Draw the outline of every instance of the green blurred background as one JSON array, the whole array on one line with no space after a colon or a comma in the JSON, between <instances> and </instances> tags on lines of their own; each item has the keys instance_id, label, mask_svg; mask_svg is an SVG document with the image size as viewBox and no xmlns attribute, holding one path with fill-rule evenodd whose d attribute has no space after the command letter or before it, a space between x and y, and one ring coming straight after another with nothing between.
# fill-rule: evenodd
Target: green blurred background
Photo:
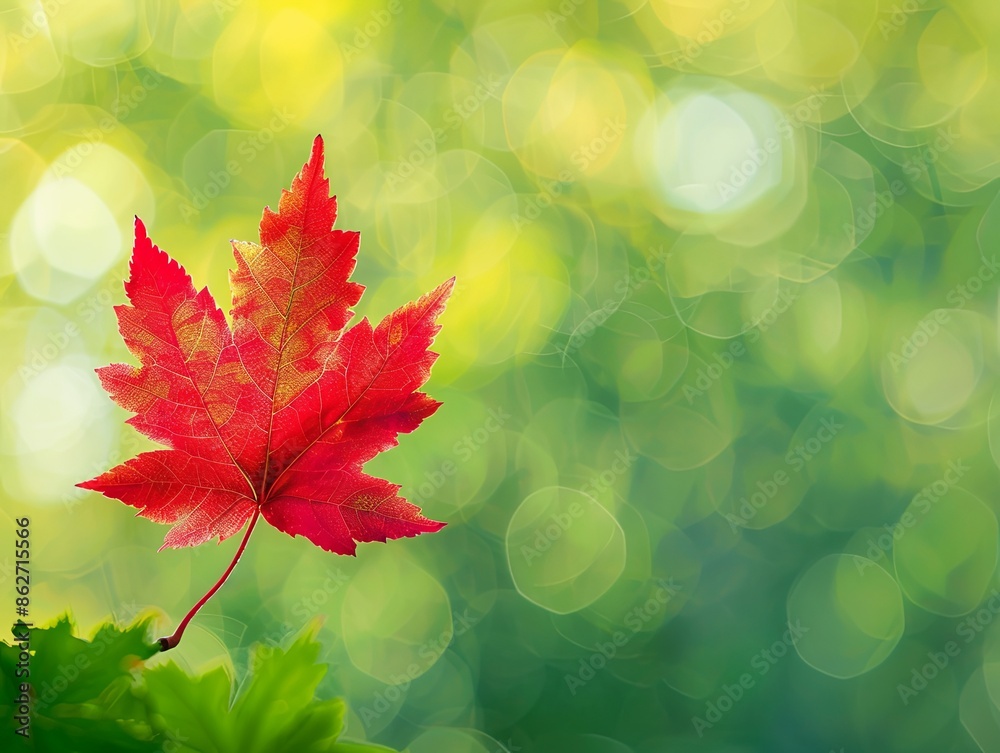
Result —
<instances>
[{"instance_id":1,"label":"green blurred background","mask_svg":"<svg viewBox=\"0 0 1000 753\"><path fill-rule=\"evenodd\" d=\"M994 0L636 0L306 2L233 0L0 0L0 387L3 514L1 572L12 610L14 517L32 517L35 622L72 610L84 628L153 608L167 631L226 567L236 543L156 552L165 530L73 485L149 447L100 389L92 368L127 359L111 306L122 301L133 214L228 309L229 238L254 239L263 204L274 204L321 132L342 227L363 232L356 280L369 287L358 313L378 317L455 273L459 287L444 318L430 390L445 406L397 448L369 464L448 528L436 535L360 547L358 558L337 557L263 527L230 582L197 618L173 657L194 671L222 662L242 677L253 642L281 645L315 617L332 671L321 690L350 702L349 734L418 753L1000 752L1000 579L997 575L1000 407L995 398L1000 220L995 181L1000 175L1000 10Z\"/></svg>"}]
</instances>

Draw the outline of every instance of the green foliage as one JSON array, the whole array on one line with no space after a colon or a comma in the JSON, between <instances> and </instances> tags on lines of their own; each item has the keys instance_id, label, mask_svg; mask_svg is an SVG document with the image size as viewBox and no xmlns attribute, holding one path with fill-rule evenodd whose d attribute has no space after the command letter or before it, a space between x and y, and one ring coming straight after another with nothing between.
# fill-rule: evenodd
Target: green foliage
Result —
<instances>
[{"instance_id":1,"label":"green foliage","mask_svg":"<svg viewBox=\"0 0 1000 753\"><path fill-rule=\"evenodd\" d=\"M330 753L390 753L391 749L376 745L351 741L343 740L337 742L329 749Z\"/></svg>"},{"instance_id":2,"label":"green foliage","mask_svg":"<svg viewBox=\"0 0 1000 753\"><path fill-rule=\"evenodd\" d=\"M123 630L112 624L102 625L90 642L73 635L74 625L67 614L47 629L34 629L31 634L31 648L35 651L31 662L32 678L42 678L43 684L35 686L52 691L52 701L46 701L43 692L42 703L75 704L84 703L98 696L114 682L129 677L131 666L156 654L159 648L148 640L149 619L140 620ZM68 683L64 691L55 682L62 676Z\"/></svg>"},{"instance_id":3,"label":"green foliage","mask_svg":"<svg viewBox=\"0 0 1000 753\"><path fill-rule=\"evenodd\" d=\"M133 702L131 692L135 682L133 667L159 650L147 640L148 620L140 620L122 631L112 624L103 625L90 642L74 636L72 620L66 615L47 628L31 628L30 633L30 678L17 678L17 668L21 647L0 642L0 713L5 741L14 740L14 750L69 753L153 751L162 749L149 725L145 706ZM14 716L22 682L29 682L32 689L31 737L25 738L15 732L19 725Z\"/></svg>"},{"instance_id":4,"label":"green foliage","mask_svg":"<svg viewBox=\"0 0 1000 753\"><path fill-rule=\"evenodd\" d=\"M160 650L148 638L149 619L142 619L123 629L105 623L89 641L75 636L72 621L67 615L48 627L30 629L30 682L32 689L31 737L16 734L17 699L24 679L15 677L21 650L17 642L0 644L0 713L5 741L14 740L13 750L46 753L141 753L147 751L177 753L376 753L386 748L339 740L346 708L340 699L316 700L315 692L328 667L317 663L320 647L311 632L305 632L287 649L256 647L250 673L235 694L231 677L222 666L193 677L172 662L148 669L143 662Z\"/></svg>"},{"instance_id":5,"label":"green foliage","mask_svg":"<svg viewBox=\"0 0 1000 753\"><path fill-rule=\"evenodd\" d=\"M158 724L165 735L172 734L171 724L184 731L185 738L179 735L180 751L204 753L319 753L330 750L343 728L344 705L341 700L313 701L315 690L326 671L325 665L316 664L320 646L305 633L288 650L256 648L251 665L254 669L231 702L231 681L226 671L219 667L199 677L192 677L173 663L147 670L145 678L151 705L163 722Z\"/></svg>"}]
</instances>

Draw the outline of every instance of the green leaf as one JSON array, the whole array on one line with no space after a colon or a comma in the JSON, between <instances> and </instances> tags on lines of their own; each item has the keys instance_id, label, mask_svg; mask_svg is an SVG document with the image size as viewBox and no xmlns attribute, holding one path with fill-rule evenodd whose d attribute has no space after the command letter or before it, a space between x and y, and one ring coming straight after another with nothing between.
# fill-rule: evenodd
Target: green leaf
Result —
<instances>
[{"instance_id":1,"label":"green leaf","mask_svg":"<svg viewBox=\"0 0 1000 753\"><path fill-rule=\"evenodd\" d=\"M327 665L317 664L320 647L313 639L312 631L306 630L286 651L258 646L251 657L251 667L255 668L241 688L233 708L233 712L241 745L240 750L249 750L251 745L259 745L262 751L268 752L288 735L293 726L287 723L287 716L308 711L319 717L311 720L314 727L324 720L324 737L335 739L342 731L343 709L342 704L335 709L330 708L324 715L310 708L317 687L327 671ZM286 723L279 727L274 722L282 718Z\"/></svg>"},{"instance_id":2,"label":"green leaf","mask_svg":"<svg viewBox=\"0 0 1000 753\"><path fill-rule=\"evenodd\" d=\"M200 753L329 753L343 728L344 704L338 699L322 701L315 699L315 690L328 669L317 662L320 647L307 631L286 650L258 646L253 655L250 673L230 705L231 679L224 669L218 668L195 679L172 663L145 672L150 702L155 711L155 723L162 734L175 734L182 750Z\"/></svg>"},{"instance_id":3,"label":"green leaf","mask_svg":"<svg viewBox=\"0 0 1000 753\"><path fill-rule=\"evenodd\" d=\"M342 699L332 699L315 703L301 712L289 727L291 731L286 738L274 738L271 744L275 753L324 753L336 749L336 738L342 730L342 722L346 709Z\"/></svg>"},{"instance_id":4,"label":"green leaf","mask_svg":"<svg viewBox=\"0 0 1000 753\"><path fill-rule=\"evenodd\" d=\"M138 621L124 630L110 624L103 625L90 642L73 636L73 623L67 614L48 628L31 630L31 646L35 653L32 662L32 675L39 702L38 709L60 703L81 703L94 699L116 680L130 676L130 669L140 661L152 656L160 650L148 640L149 618Z\"/></svg>"},{"instance_id":5,"label":"green leaf","mask_svg":"<svg viewBox=\"0 0 1000 753\"><path fill-rule=\"evenodd\" d=\"M150 657L158 649L147 640L148 620L141 620L123 630L111 624L103 625L90 642L75 636L72 620L66 615L49 626L29 630L30 676L20 678L16 676L21 647L0 642L0 663L2 695L0 699L1 732L6 740L13 740L13 750L70 753L138 753L163 750L154 738L145 707L133 694L135 684L130 670L139 660ZM15 734L14 708L22 682L30 684L34 697L29 739Z\"/></svg>"},{"instance_id":6,"label":"green leaf","mask_svg":"<svg viewBox=\"0 0 1000 753\"><path fill-rule=\"evenodd\" d=\"M14 750L37 751L41 753L51 753L55 751L62 753L142 753L162 750L162 746L153 739L141 739L135 736L136 732L116 720L79 718L53 719L40 716L33 718L31 738L21 743L22 747Z\"/></svg>"},{"instance_id":7,"label":"green leaf","mask_svg":"<svg viewBox=\"0 0 1000 753\"><path fill-rule=\"evenodd\" d=\"M391 749L365 742L360 742L345 740L341 740L334 744L328 751L328 753L396 753Z\"/></svg>"},{"instance_id":8,"label":"green leaf","mask_svg":"<svg viewBox=\"0 0 1000 753\"><path fill-rule=\"evenodd\" d=\"M155 714L154 724L163 735L175 741L181 751L193 750L202 753L221 753L232 748L232 725L228 715L231 681L224 668L218 667L198 677L191 677L173 662L147 670L144 678L150 704Z\"/></svg>"},{"instance_id":9,"label":"green leaf","mask_svg":"<svg viewBox=\"0 0 1000 753\"><path fill-rule=\"evenodd\" d=\"M13 742L11 750L44 753L142 753L167 750L171 753L391 753L389 749L358 742L336 740L343 729L345 706L341 699L320 700L314 696L328 668L318 662L320 647L309 629L286 649L257 646L252 654L251 669L241 687L234 693L232 676L222 666L192 677L172 661L150 669L140 662L159 651L147 638L147 619L122 629L106 623L90 641L75 636L71 618L63 617L50 626L30 630L31 670L30 681L37 697L32 716L30 740L15 736L14 707L21 681L15 676L21 648L0 642L0 733Z\"/></svg>"}]
</instances>

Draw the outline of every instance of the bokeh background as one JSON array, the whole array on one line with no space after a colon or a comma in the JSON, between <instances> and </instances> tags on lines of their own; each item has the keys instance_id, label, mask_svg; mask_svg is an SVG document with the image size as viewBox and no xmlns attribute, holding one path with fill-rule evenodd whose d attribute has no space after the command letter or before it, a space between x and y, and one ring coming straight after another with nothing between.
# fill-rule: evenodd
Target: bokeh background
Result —
<instances>
[{"instance_id":1,"label":"bokeh background","mask_svg":"<svg viewBox=\"0 0 1000 753\"><path fill-rule=\"evenodd\" d=\"M0 5L0 433L4 593L12 592L14 517L32 517L35 621L72 610L84 628L154 609L169 630L224 569L237 542L157 553L165 529L72 485L148 447L100 389L92 368L127 358L111 307L122 301L133 214L228 309L229 238L254 239L261 211L300 168L315 134L323 134L342 227L363 232L356 280L369 287L358 313L377 318L455 273L460 284L444 318L430 390L445 406L415 434L369 465L448 527L434 536L360 547L358 558L336 557L263 526L230 582L200 615L173 657L194 671L222 662L242 677L253 642L282 645L314 618L332 671L322 690L350 701L350 735L421 753L986 752L1000 750L1000 586L997 570L1000 427L996 397L1000 146L1000 11L994 0L436 0L359 3L229 0L1 0Z\"/></svg>"}]
</instances>

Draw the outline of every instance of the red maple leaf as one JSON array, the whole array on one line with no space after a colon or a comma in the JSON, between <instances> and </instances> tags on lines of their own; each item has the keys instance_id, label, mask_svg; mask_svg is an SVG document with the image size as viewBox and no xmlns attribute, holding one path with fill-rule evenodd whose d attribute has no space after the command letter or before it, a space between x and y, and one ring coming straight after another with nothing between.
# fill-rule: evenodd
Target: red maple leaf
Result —
<instances>
[{"instance_id":1,"label":"red maple leaf","mask_svg":"<svg viewBox=\"0 0 1000 753\"><path fill-rule=\"evenodd\" d=\"M151 243L138 217L126 293L131 304L116 306L121 336L141 365L114 364L97 370L104 387L120 406L136 414L126 422L169 449L143 453L79 486L125 502L151 521L172 524L163 546L180 547L231 537L251 521L231 568L182 623L177 633L223 582L236 563L259 517L292 536L301 535L327 551L355 555L356 542L382 541L440 530L444 524L424 518L417 507L398 496L399 485L365 474L361 467L377 454L396 445L398 434L412 431L441 404L417 389L426 381L437 355L429 349L455 278L390 314L374 329L366 318L346 329L365 287L350 281L359 247L359 233L332 229L338 209L323 173L323 141L317 136L309 160L281 197L277 211L265 208L260 225L260 243L233 241L236 268L230 275L233 300L232 329L206 287L197 292L186 270Z\"/></svg>"}]
</instances>

